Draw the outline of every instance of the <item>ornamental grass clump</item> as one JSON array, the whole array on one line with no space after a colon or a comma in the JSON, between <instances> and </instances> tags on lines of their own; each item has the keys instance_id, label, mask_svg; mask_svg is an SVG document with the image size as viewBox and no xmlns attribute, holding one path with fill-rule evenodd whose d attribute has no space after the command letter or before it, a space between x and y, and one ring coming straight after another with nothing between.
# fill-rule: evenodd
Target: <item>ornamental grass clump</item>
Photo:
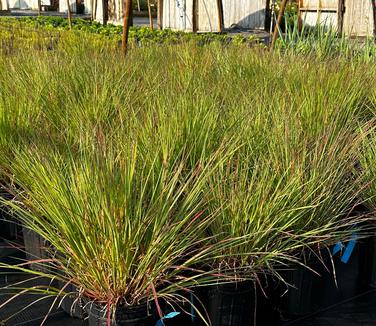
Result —
<instances>
[{"instance_id":1,"label":"ornamental grass clump","mask_svg":"<svg viewBox=\"0 0 376 326\"><path fill-rule=\"evenodd\" d=\"M301 263L302 252L313 251L319 256L318 250L331 245L340 239L347 239L355 230L358 223L365 216L353 216L351 212L355 202L359 201L359 189L364 186L363 180L354 174L360 142L363 136L359 132L359 125L363 124L364 108L368 100L362 86L367 75L354 75L340 61L335 70L318 62L314 74L308 66L305 74L299 73L299 67L286 69L290 64L285 57L285 67L276 69L274 78L270 78L264 69L264 89L258 89L258 93L239 104L237 110L227 112L223 120L228 126L227 134L239 135L239 148L230 159L212 174L206 193L211 210L218 213L210 228L210 234L219 241L222 235L230 235L234 238L243 238L242 242L226 248L222 259L214 260L217 268L241 279L257 277L258 272L273 272L290 262ZM238 65L238 71L244 76L253 68ZM344 78L350 82L343 83ZM269 95L273 89L273 96Z\"/></svg>"},{"instance_id":2,"label":"ornamental grass clump","mask_svg":"<svg viewBox=\"0 0 376 326\"><path fill-rule=\"evenodd\" d=\"M256 273L267 272L271 273L291 262L299 263L301 253L305 250L316 250L330 245L341 239L347 239L354 231L355 226L362 218L350 215L362 181L353 176L353 168L356 162L354 156L358 147L359 141L353 133L343 129L333 140L332 135L324 135L316 141L305 140L303 134L297 144L287 141L283 136L274 138L267 134L264 147L258 151L245 145L210 178L207 192L212 212L217 211L217 215L210 227L211 235L219 242L224 235L242 239L241 243L228 247L223 254L223 258L215 261L216 267L235 275L240 279L256 277ZM272 141L281 139L278 145ZM292 131L284 130L291 136ZM328 128L327 133L333 131Z\"/></svg>"},{"instance_id":3,"label":"ornamental grass clump","mask_svg":"<svg viewBox=\"0 0 376 326\"><path fill-rule=\"evenodd\" d=\"M129 142L119 146L119 140L107 140L99 146L72 154L69 146L64 154L52 145L33 147L23 151L16 151L12 166L12 174L16 175L18 187L12 189L15 199L6 203L12 208L24 225L44 238L50 245L49 252L51 259L37 260L33 263L42 265L46 268L46 272L28 270L25 262L11 268L62 281L76 286L85 298L112 309L121 306L133 306L160 298L172 301L179 298L178 292L198 283L205 282L212 278L211 271L199 271L195 268L208 251L218 250L206 241L204 233L212 217L206 212L202 194L205 177L216 164L214 156L200 171L183 172L184 164L183 158L167 167L158 163L160 155L155 155L153 160L144 160L140 154L137 145ZM51 287L44 290L46 295L54 293L59 295L59 291ZM40 292L40 289L30 288L30 292ZM225 157L226 152L217 154Z\"/></svg>"},{"instance_id":4,"label":"ornamental grass clump","mask_svg":"<svg viewBox=\"0 0 376 326\"><path fill-rule=\"evenodd\" d=\"M110 46L90 43L92 39L78 41L79 35L61 32L59 45L53 49L33 49L0 58L0 75L1 151L0 179L15 199L3 200L25 226L33 230L49 243L49 259L32 262L46 268L44 272L28 269L29 262L11 267L38 276L45 276L76 287L82 297L107 307L130 306L162 298L172 301L182 297L191 287L220 281L253 278L258 271L273 272L280 266L294 262L298 263L303 249L314 250L348 236L357 220L348 214L365 180L354 175L360 139L364 136L359 127L369 120L371 97L367 91L375 73L374 65L359 62L310 60L291 54L267 53L262 50L213 44L204 46L158 46L132 49L125 60ZM62 296L66 290L50 288L28 290Z\"/></svg>"}]
</instances>

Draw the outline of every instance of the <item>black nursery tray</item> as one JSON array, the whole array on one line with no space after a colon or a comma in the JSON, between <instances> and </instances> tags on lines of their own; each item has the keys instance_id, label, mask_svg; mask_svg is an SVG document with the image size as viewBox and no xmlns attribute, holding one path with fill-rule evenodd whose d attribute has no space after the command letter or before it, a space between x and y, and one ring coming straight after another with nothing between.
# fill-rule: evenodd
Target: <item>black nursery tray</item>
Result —
<instances>
[{"instance_id":1,"label":"black nursery tray","mask_svg":"<svg viewBox=\"0 0 376 326\"><path fill-rule=\"evenodd\" d=\"M0 325L9 326L19 326L23 325L28 326L39 326L47 314L51 306L53 306L48 318L48 322L44 325L53 325L60 326L67 325L71 326L82 325L82 321L73 319L66 315L61 309L57 307L57 304L54 305L54 298L50 298L37 302L36 301L41 297L34 295L24 295L16 298L0 310ZM0 287L2 287L29 279L30 277L23 274L11 274L6 277L2 275L0 282ZM0 304L4 302L10 298L13 294L0 294ZM4 321L16 313L17 313L14 317L5 322ZM24 308L35 301L35 304L25 309ZM35 281L27 283L35 284Z\"/></svg>"},{"instance_id":2,"label":"black nursery tray","mask_svg":"<svg viewBox=\"0 0 376 326\"><path fill-rule=\"evenodd\" d=\"M324 311L296 320L285 323L280 321L279 326L338 326L355 326L359 325L368 326L375 325L376 315L376 290L371 290L352 299L332 307ZM22 312L14 318L3 325L7 326L39 326L52 303L53 299L40 302ZM55 307L50 314L45 325L50 326L86 326L88 322L70 317L60 309ZM0 321L7 317L11 314L22 309L26 304L31 302L37 298L34 296L24 296L18 298L11 304L0 310ZM18 275L8 279L13 281L20 280L26 276ZM2 295L0 298L0 302L6 301L6 296ZM4 285L3 280L1 285Z\"/></svg>"},{"instance_id":3,"label":"black nursery tray","mask_svg":"<svg viewBox=\"0 0 376 326\"><path fill-rule=\"evenodd\" d=\"M314 315L308 316L304 318L286 323L281 322L279 326L355 326L359 325L366 326L374 326L376 318L376 311L374 307L376 306L376 289L358 297L338 305L327 310ZM17 317L5 324L7 326L39 326L41 321L44 317L45 310L47 303L38 304L22 313ZM88 322L69 317L66 313L57 308L49 317L45 325L48 326L86 326ZM10 308L0 310L0 320L13 311L20 310L28 299L23 298L17 302Z\"/></svg>"},{"instance_id":4,"label":"black nursery tray","mask_svg":"<svg viewBox=\"0 0 376 326\"><path fill-rule=\"evenodd\" d=\"M284 326L356 326L360 325L365 326L374 326L376 318L376 290L372 290L352 299L330 308L314 315L306 316L303 318L288 323L280 324Z\"/></svg>"},{"instance_id":5,"label":"black nursery tray","mask_svg":"<svg viewBox=\"0 0 376 326\"><path fill-rule=\"evenodd\" d=\"M361 242L363 246L357 246L348 264L342 265L338 262L334 262L337 266L338 288L335 287L330 275L310 278L306 271L302 271L309 286L302 287L303 291L298 296L292 291L293 300L289 300L290 307L301 307L306 301L296 300L305 296L313 295L312 291L319 293L319 300L314 299L310 304L315 308L313 314L306 311L300 316L296 314L293 318L276 321L275 323L266 325L281 326L293 325L298 326L341 326L374 325L376 318L376 289L372 289L374 279L367 275L367 271L373 270L369 264L374 254L373 250L376 244L376 239L372 238L369 243ZM53 305L46 323L43 325L56 326L69 326L88 325L87 321L73 318L64 312L52 298L37 302L32 306L22 310L26 306L39 298L35 295L24 295L17 298L0 311L0 326L38 326L49 311L51 305ZM25 274L2 274L0 278L0 287L30 278ZM1 261L12 259L18 252L8 247L0 256ZM172 319L168 321L168 326L182 326L181 321ZM10 294L0 294L0 304L9 299ZM16 312L20 313L5 323L1 322ZM359 284L359 279L369 285L365 288ZM362 248L369 248L372 252L363 252ZM320 301L322 306L315 305L315 301ZM248 324L242 326L253 326L253 320ZM260 322L257 326L264 326L267 324ZM330 291L333 295L329 296Z\"/></svg>"}]
</instances>

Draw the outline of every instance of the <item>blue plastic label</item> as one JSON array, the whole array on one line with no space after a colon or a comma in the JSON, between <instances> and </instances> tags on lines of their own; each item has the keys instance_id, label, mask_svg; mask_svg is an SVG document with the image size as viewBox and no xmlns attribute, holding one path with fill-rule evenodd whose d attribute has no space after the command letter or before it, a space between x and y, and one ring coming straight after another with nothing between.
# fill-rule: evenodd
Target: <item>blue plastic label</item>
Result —
<instances>
[{"instance_id":1,"label":"blue plastic label","mask_svg":"<svg viewBox=\"0 0 376 326\"><path fill-rule=\"evenodd\" d=\"M346 263L348 263L349 260L355 247L357 239L357 235L358 234L354 233L351 239L347 245L348 246L345 246L341 243L343 242L337 242L332 251L332 256L336 254L342 250L343 248L344 250L344 252L341 258L341 262Z\"/></svg>"},{"instance_id":2,"label":"blue plastic label","mask_svg":"<svg viewBox=\"0 0 376 326\"><path fill-rule=\"evenodd\" d=\"M357 237L357 235L353 233L352 238L349 242L342 256L341 260L343 263L347 263L349 260L354 249L356 243Z\"/></svg>"},{"instance_id":3,"label":"blue plastic label","mask_svg":"<svg viewBox=\"0 0 376 326\"><path fill-rule=\"evenodd\" d=\"M181 313L179 312L173 311L175 312L171 312L164 316L159 320L158 321L156 325L157 326L162 326L164 325L163 320L167 319L171 319L179 315Z\"/></svg>"}]
</instances>

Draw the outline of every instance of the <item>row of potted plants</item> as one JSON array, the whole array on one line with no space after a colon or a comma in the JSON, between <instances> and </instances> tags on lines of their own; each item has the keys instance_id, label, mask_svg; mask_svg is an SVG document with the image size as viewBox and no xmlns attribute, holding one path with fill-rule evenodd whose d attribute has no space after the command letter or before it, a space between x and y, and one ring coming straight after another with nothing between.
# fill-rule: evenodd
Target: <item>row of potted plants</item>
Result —
<instances>
[{"instance_id":1,"label":"row of potted plants","mask_svg":"<svg viewBox=\"0 0 376 326\"><path fill-rule=\"evenodd\" d=\"M352 67L340 62L334 67L325 62L304 63L306 72L299 75L298 57L284 58L272 54L262 59L258 51L238 53L243 49L204 48L189 46L142 49L130 53L125 63L117 52L89 52L84 43L71 52L72 45L52 53L37 52L1 59L0 143L1 147L0 172L3 186L12 197L1 200L24 227L33 232L43 244L43 249L25 264L0 266L59 281L60 287L53 284L25 291L57 295L74 316L87 314L91 325L150 325L159 320L163 323L182 321L218 325L247 325L259 318L254 312L257 299L265 297L264 292L279 293L273 286L277 280L291 292L285 271L303 266L314 270L304 258L309 255L325 262L322 252L341 242L351 241L355 232L360 239L367 234L369 214L354 214L354 207L360 200L372 210L372 170L367 164L372 165L372 114L376 101L363 87L372 76L369 66ZM84 52L88 61L82 62Z\"/></svg>"}]
</instances>

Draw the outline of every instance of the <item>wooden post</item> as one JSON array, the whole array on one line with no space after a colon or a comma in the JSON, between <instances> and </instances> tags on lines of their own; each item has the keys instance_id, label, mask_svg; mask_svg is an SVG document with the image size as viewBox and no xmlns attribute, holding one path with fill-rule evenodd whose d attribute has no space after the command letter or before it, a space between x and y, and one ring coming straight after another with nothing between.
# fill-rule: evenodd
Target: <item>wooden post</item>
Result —
<instances>
[{"instance_id":1,"label":"wooden post","mask_svg":"<svg viewBox=\"0 0 376 326\"><path fill-rule=\"evenodd\" d=\"M42 15L41 14L41 0L38 0L38 16Z\"/></svg>"},{"instance_id":2,"label":"wooden post","mask_svg":"<svg viewBox=\"0 0 376 326\"><path fill-rule=\"evenodd\" d=\"M192 29L193 33L197 33L198 29L198 0L193 0L192 3Z\"/></svg>"},{"instance_id":3,"label":"wooden post","mask_svg":"<svg viewBox=\"0 0 376 326\"><path fill-rule=\"evenodd\" d=\"M148 7L149 23L150 29L153 30L153 20L151 8L151 3L150 1L152 0L149 0L147 1Z\"/></svg>"},{"instance_id":4,"label":"wooden post","mask_svg":"<svg viewBox=\"0 0 376 326\"><path fill-rule=\"evenodd\" d=\"M103 18L103 25L107 25L107 24L109 17L109 9L108 0L102 0L102 4Z\"/></svg>"},{"instance_id":5,"label":"wooden post","mask_svg":"<svg viewBox=\"0 0 376 326\"><path fill-rule=\"evenodd\" d=\"M337 14L338 18L338 32L341 36L343 32L344 23L344 19L345 5L345 1L343 0L339 0L338 3L338 10Z\"/></svg>"},{"instance_id":6,"label":"wooden post","mask_svg":"<svg viewBox=\"0 0 376 326\"><path fill-rule=\"evenodd\" d=\"M301 32L303 28L303 24L302 13L301 9L303 6L303 0L299 0L298 3L298 31Z\"/></svg>"},{"instance_id":7,"label":"wooden post","mask_svg":"<svg viewBox=\"0 0 376 326\"><path fill-rule=\"evenodd\" d=\"M216 0L217 4L218 15L219 31L221 33L223 32L224 22L223 9L223 5L222 0Z\"/></svg>"},{"instance_id":8,"label":"wooden post","mask_svg":"<svg viewBox=\"0 0 376 326\"><path fill-rule=\"evenodd\" d=\"M72 27L72 18L71 13L70 4L69 0L66 0L67 6L68 20L69 28L71 31Z\"/></svg>"},{"instance_id":9,"label":"wooden post","mask_svg":"<svg viewBox=\"0 0 376 326\"><path fill-rule=\"evenodd\" d=\"M97 9L97 0L91 0L93 1L92 14L92 20L95 20L96 19Z\"/></svg>"},{"instance_id":10,"label":"wooden post","mask_svg":"<svg viewBox=\"0 0 376 326\"><path fill-rule=\"evenodd\" d=\"M122 46L123 54L125 55L127 54L128 42L129 27L130 23L130 19L132 8L132 0L124 0L124 4L123 23L123 27L122 42Z\"/></svg>"},{"instance_id":11,"label":"wooden post","mask_svg":"<svg viewBox=\"0 0 376 326\"><path fill-rule=\"evenodd\" d=\"M270 49L274 49L275 44L280 30L280 25L281 25L285 10L286 6L288 0L282 0L282 1L276 24L274 28L271 45Z\"/></svg>"},{"instance_id":12,"label":"wooden post","mask_svg":"<svg viewBox=\"0 0 376 326\"><path fill-rule=\"evenodd\" d=\"M158 27L160 30L163 29L163 0L158 0L157 3L157 17Z\"/></svg>"},{"instance_id":13,"label":"wooden post","mask_svg":"<svg viewBox=\"0 0 376 326\"><path fill-rule=\"evenodd\" d=\"M91 12L90 15L90 20L93 21L95 17L94 17L93 13L94 15L94 8L93 10L94 5L94 1L92 0L90 0L90 9L91 7L90 12Z\"/></svg>"},{"instance_id":14,"label":"wooden post","mask_svg":"<svg viewBox=\"0 0 376 326\"><path fill-rule=\"evenodd\" d=\"M372 5L373 19L373 35L376 39L376 0L371 0Z\"/></svg>"}]
</instances>

